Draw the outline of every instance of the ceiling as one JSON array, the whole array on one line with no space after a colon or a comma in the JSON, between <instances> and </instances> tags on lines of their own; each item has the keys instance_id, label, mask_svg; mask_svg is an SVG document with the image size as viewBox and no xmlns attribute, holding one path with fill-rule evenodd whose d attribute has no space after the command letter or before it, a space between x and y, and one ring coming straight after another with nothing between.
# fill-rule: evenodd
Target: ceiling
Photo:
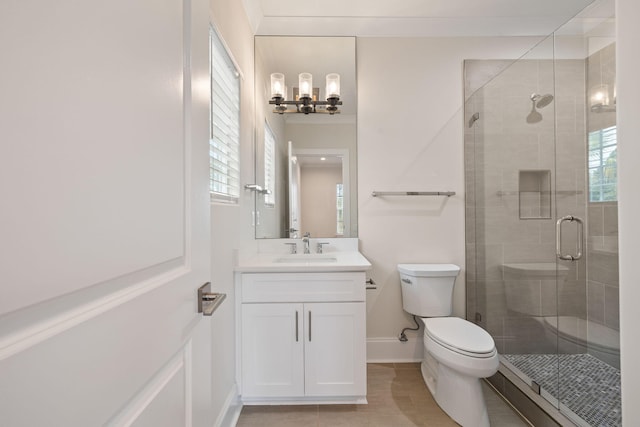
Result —
<instances>
[{"instance_id":1,"label":"ceiling","mask_svg":"<svg viewBox=\"0 0 640 427\"><path fill-rule=\"evenodd\" d=\"M321 35L344 36L536 36L549 34L583 9L594 0L325 0L321 1L305 0L242 0L255 33L259 35Z\"/></svg>"}]
</instances>

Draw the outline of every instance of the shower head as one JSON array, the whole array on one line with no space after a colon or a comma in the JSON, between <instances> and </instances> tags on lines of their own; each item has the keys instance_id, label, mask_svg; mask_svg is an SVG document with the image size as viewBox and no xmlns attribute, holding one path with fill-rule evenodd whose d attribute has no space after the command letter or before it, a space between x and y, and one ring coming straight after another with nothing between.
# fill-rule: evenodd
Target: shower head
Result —
<instances>
[{"instance_id":1,"label":"shower head","mask_svg":"<svg viewBox=\"0 0 640 427\"><path fill-rule=\"evenodd\" d=\"M547 106L552 102L554 98L552 94L547 94L543 95L537 94L533 93L530 98L534 103L537 108L543 108Z\"/></svg>"}]
</instances>

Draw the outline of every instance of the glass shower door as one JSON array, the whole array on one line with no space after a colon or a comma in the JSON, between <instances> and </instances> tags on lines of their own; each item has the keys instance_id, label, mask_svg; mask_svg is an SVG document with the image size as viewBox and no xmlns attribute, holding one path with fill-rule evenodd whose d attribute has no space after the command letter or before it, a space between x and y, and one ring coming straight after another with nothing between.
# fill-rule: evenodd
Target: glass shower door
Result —
<instances>
[{"instance_id":1,"label":"glass shower door","mask_svg":"<svg viewBox=\"0 0 640 427\"><path fill-rule=\"evenodd\" d=\"M557 321L559 282L565 267L556 267L555 230L558 179L564 179L565 173L558 174L556 164L556 95L554 83L554 39L550 37L541 42L525 56L517 61L465 61L465 74L470 95L466 103L467 121L466 143L467 169L467 248L468 287L475 298L470 298L468 318L474 319L493 336L504 366L557 407L559 376L558 343L555 334L546 326ZM483 82L482 76L493 76L490 80ZM471 121L476 112L479 119Z\"/></svg>"},{"instance_id":2,"label":"glass shower door","mask_svg":"<svg viewBox=\"0 0 640 427\"><path fill-rule=\"evenodd\" d=\"M518 61L465 61L465 133L467 284L467 319L474 320L492 335L501 356L501 373L520 388L540 393L539 403L558 408L558 417L568 419L581 426L621 425L620 404L617 237L615 85L615 19L590 14L581 17L542 41ZM595 12L608 11L602 0ZM590 29L580 25L587 16Z\"/></svg>"}]
</instances>

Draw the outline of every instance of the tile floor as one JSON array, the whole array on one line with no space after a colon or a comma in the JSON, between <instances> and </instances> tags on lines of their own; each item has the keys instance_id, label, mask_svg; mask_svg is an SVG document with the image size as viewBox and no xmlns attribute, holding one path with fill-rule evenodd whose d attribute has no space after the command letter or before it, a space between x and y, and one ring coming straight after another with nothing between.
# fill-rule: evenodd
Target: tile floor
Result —
<instances>
[{"instance_id":1,"label":"tile floor","mask_svg":"<svg viewBox=\"0 0 640 427\"><path fill-rule=\"evenodd\" d=\"M561 403L591 426L622 426L621 399L621 380L620 371L589 354L507 354L503 357L530 378L538 382L542 388L556 398L560 396Z\"/></svg>"},{"instance_id":2,"label":"tile floor","mask_svg":"<svg viewBox=\"0 0 640 427\"><path fill-rule=\"evenodd\" d=\"M393 427L416 426L438 427L457 426L436 404L423 381L418 363L394 364L368 364L368 405L306 405L284 406L244 406L238 421L237 427L354 427ZM524 421L491 389L485 385L485 395L492 427L509 427L530 426Z\"/></svg>"}]
</instances>

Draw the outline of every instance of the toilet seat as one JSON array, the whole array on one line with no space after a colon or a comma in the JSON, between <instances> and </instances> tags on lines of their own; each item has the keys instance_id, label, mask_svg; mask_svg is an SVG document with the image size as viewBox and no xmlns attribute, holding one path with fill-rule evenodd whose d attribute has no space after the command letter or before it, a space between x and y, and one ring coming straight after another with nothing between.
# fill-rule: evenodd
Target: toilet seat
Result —
<instances>
[{"instance_id":1,"label":"toilet seat","mask_svg":"<svg viewBox=\"0 0 640 427\"><path fill-rule=\"evenodd\" d=\"M438 318L422 318L425 325L425 334L438 344L456 353L473 358L490 358L496 355L495 344L492 337L482 328L472 323L460 318L454 317L442 317Z\"/></svg>"}]
</instances>

